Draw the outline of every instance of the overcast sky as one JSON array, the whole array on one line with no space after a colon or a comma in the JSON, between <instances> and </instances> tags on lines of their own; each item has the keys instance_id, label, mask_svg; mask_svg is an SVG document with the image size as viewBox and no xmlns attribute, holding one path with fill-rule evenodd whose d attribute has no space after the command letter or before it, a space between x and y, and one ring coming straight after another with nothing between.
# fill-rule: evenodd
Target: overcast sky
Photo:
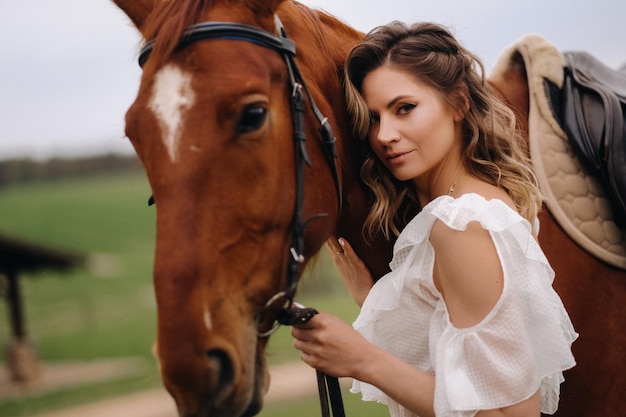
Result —
<instances>
[{"instance_id":1,"label":"overcast sky","mask_svg":"<svg viewBox=\"0 0 626 417\"><path fill-rule=\"evenodd\" d=\"M17 1L1 0L0 5L0 159L22 156L41 158L63 155L91 154L106 151L133 152L123 135L124 114L136 95L140 73L136 60L140 38L124 14L110 0L29 0ZM325 10L364 32L395 19L409 22L429 20L445 24L451 28L464 45L479 55L490 69L505 48L527 33L538 33L563 50L586 50L610 66L617 67L626 63L626 1L622 0L464 0L304 0L304 4Z\"/></svg>"}]
</instances>

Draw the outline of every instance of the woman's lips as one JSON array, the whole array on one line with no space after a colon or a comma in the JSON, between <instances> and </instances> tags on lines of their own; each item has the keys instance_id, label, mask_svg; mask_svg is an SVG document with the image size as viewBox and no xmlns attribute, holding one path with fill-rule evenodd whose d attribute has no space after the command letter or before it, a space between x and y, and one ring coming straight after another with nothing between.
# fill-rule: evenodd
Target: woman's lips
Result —
<instances>
[{"instance_id":1,"label":"woman's lips","mask_svg":"<svg viewBox=\"0 0 626 417\"><path fill-rule=\"evenodd\" d=\"M406 156L412 152L410 151L406 151L402 152L398 152L392 153L385 155L385 159L390 163L394 164L402 162L408 157Z\"/></svg>"}]
</instances>

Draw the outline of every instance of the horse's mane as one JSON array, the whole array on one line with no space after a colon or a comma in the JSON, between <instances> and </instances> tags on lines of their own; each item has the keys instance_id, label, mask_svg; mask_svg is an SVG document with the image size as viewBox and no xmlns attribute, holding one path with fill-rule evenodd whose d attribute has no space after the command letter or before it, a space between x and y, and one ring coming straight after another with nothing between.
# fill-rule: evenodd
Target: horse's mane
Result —
<instances>
[{"instance_id":1,"label":"horse's mane","mask_svg":"<svg viewBox=\"0 0 626 417\"><path fill-rule=\"evenodd\" d=\"M327 56L334 56L338 53L342 57L341 61L343 62L345 53L343 49L347 45L341 40L344 38L354 38L357 31L348 25L340 21L335 17L323 11L313 9L296 1L291 3L299 13L297 17L299 24L289 29L291 31L296 28L306 28L305 32L309 33L312 42L316 42L320 50ZM337 46L341 47L342 51L334 51ZM327 35L333 33L333 38ZM326 27L332 30L324 29Z\"/></svg>"},{"instance_id":2,"label":"horse's mane","mask_svg":"<svg viewBox=\"0 0 626 417\"><path fill-rule=\"evenodd\" d=\"M211 5L214 0L180 0L178 1L168 1L160 2L142 28L142 32L145 40L150 40L154 39L154 46L147 64L150 68L157 68L170 57L176 48L179 41L186 27L190 26L197 21L203 10Z\"/></svg>"}]
</instances>

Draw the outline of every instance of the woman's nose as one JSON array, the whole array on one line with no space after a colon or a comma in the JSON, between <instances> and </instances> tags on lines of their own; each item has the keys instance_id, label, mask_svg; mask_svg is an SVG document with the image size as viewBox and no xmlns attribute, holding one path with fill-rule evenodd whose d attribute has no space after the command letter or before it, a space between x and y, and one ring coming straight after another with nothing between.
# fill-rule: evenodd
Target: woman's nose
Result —
<instances>
[{"instance_id":1,"label":"woman's nose","mask_svg":"<svg viewBox=\"0 0 626 417\"><path fill-rule=\"evenodd\" d=\"M381 117L377 125L375 132L375 138L379 143L383 144L387 144L399 140L399 135L392 123L388 121Z\"/></svg>"}]
</instances>

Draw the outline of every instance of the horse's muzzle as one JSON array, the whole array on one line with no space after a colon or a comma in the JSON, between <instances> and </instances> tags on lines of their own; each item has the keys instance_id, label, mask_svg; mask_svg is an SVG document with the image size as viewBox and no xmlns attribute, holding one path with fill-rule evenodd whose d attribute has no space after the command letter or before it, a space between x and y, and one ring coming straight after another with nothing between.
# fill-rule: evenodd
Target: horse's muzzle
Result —
<instances>
[{"instance_id":1,"label":"horse's muzzle","mask_svg":"<svg viewBox=\"0 0 626 417\"><path fill-rule=\"evenodd\" d=\"M178 411L179 417L250 417L256 415L261 409L266 388L266 370L261 356L258 352L253 361L254 372L249 374L238 372L239 367L236 363L237 359L225 349L214 348L206 352L204 365L188 371L188 378L178 370L174 373L168 374L166 370L162 376L166 387L175 400Z\"/></svg>"}]
</instances>

